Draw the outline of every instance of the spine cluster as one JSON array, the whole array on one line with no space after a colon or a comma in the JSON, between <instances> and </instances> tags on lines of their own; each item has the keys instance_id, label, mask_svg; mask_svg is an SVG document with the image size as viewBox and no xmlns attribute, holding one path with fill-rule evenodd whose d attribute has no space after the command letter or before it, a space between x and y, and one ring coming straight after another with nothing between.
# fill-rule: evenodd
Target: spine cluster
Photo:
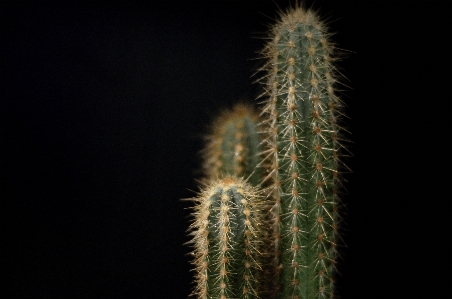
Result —
<instances>
[{"instance_id":1,"label":"spine cluster","mask_svg":"<svg viewBox=\"0 0 452 299\"><path fill-rule=\"evenodd\" d=\"M196 285L193 295L201 299L214 298L225 299L236 298L251 299L258 298L257 292L258 278L260 270L259 256L261 223L261 199L257 191L242 180L231 176L216 180L202 190L198 197L194 198L195 206L194 216L195 220L191 227L193 238L196 273Z\"/></svg>"},{"instance_id":2,"label":"spine cluster","mask_svg":"<svg viewBox=\"0 0 452 299\"><path fill-rule=\"evenodd\" d=\"M264 52L268 62L265 68L268 74L266 85L268 99L264 108L267 137L266 161L270 167L267 179L271 179L270 196L272 202L271 213L272 241L271 252L274 284L272 297L291 298L333 298L333 272L335 267L337 236L337 230L339 219L337 205L339 203L338 188L340 184L338 168L340 161L338 152L341 147L338 120L342 104L334 92L333 86L336 81L332 64L333 45L329 41L325 27L312 12L297 8L281 16L281 20L273 27L270 40Z\"/></svg>"}]
</instances>

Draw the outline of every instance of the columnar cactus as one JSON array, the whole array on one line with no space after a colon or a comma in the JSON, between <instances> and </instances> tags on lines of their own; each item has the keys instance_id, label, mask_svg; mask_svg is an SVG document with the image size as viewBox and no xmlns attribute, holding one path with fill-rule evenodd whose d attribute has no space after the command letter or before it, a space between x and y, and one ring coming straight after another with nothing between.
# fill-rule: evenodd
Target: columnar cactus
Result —
<instances>
[{"instance_id":1,"label":"columnar cactus","mask_svg":"<svg viewBox=\"0 0 452 299\"><path fill-rule=\"evenodd\" d=\"M193 294L200 298L291 298L296 299L334 298L334 276L337 252L339 216L338 209L341 182L342 128L339 124L343 104L334 92L337 79L335 73L333 47L325 26L313 12L298 7L281 14L281 20L272 28L269 40L263 52L267 62L263 69L268 73L265 77L265 102L262 122L265 139L261 142L257 134L257 117L245 106L238 106L231 112L224 113L214 124L205 153L206 186L195 200L195 220L191 227L193 238L196 273L196 287ZM248 184L265 187L262 192ZM266 168L266 177L262 178L262 167Z\"/></svg>"},{"instance_id":2,"label":"columnar cactus","mask_svg":"<svg viewBox=\"0 0 452 299\"><path fill-rule=\"evenodd\" d=\"M276 284L273 288L273 296L283 298L324 298L333 296L333 272L335 267L338 218L337 208L339 179L338 174L339 158L338 151L341 147L338 120L340 114L341 102L335 94L333 86L336 80L333 74L332 58L333 46L329 41L325 27L314 13L297 8L281 16L281 20L272 29L270 39L263 54L269 59L265 67L268 73L266 87L268 98L264 110L266 115L267 135L266 141L268 148L266 152L270 167L268 178L272 180L271 197L273 201L272 214L272 261Z\"/></svg>"},{"instance_id":3,"label":"columnar cactus","mask_svg":"<svg viewBox=\"0 0 452 299\"><path fill-rule=\"evenodd\" d=\"M206 147L203 153L204 159L204 171L208 180L216 179L227 174L245 178L254 186L258 185L262 180L262 169L256 167L261 161L261 136L258 132L258 116L251 105L240 103L234 106L232 110L226 110L213 122L211 132L207 137Z\"/></svg>"},{"instance_id":4,"label":"columnar cactus","mask_svg":"<svg viewBox=\"0 0 452 299\"><path fill-rule=\"evenodd\" d=\"M216 298L222 299L233 298L251 299L258 298L257 291L259 272L261 267L259 263L259 249L261 245L260 236L262 230L261 225L261 199L258 191L242 180L231 176L212 181L210 185L206 186L194 200L196 204L194 214L195 220L191 227L195 249L194 254L195 258L194 262L196 269L196 286L193 294L199 299Z\"/></svg>"}]
</instances>

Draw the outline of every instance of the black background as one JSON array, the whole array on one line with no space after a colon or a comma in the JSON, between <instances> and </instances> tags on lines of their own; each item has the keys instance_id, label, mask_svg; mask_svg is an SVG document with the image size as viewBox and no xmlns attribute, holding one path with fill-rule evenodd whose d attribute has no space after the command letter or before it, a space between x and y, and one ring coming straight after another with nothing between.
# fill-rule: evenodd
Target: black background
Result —
<instances>
[{"instance_id":1,"label":"black background","mask_svg":"<svg viewBox=\"0 0 452 299\"><path fill-rule=\"evenodd\" d=\"M288 1L193 1L146 4L87 2L1 2L1 32L1 219L3 294L8 298L186 298L190 292L192 277L186 231L190 204L179 199L194 196L198 183L202 137L211 121L221 111L241 99L252 103L262 90L251 75L264 62L256 59L265 42L261 40L279 7L285 8ZM448 137L440 123L446 115L450 47L447 42L445 5L440 2L352 1L318 1L306 1L318 10L336 35L332 38L348 56L337 64L347 78L341 96L346 103L354 157L347 162L354 172L346 176L348 193L344 200L348 207L344 237L348 248L343 248L337 287L342 298L407 298L412 295L431 297L442 292L441 288L448 280L442 280L447 250L439 245L448 233L440 235L444 197L435 194L436 190L447 189L447 181L441 171L447 172L448 153L445 147Z\"/></svg>"}]
</instances>

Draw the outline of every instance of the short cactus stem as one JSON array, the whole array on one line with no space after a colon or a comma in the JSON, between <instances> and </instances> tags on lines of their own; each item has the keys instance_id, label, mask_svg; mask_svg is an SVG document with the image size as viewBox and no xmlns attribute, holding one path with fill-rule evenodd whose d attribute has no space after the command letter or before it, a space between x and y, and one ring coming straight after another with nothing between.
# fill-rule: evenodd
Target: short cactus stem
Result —
<instances>
[{"instance_id":1,"label":"short cactus stem","mask_svg":"<svg viewBox=\"0 0 452 299\"><path fill-rule=\"evenodd\" d=\"M258 117L251 105L240 103L234 106L232 110L224 111L212 124L211 132L207 137L206 147L204 151L204 169L208 180L215 179L223 175L232 175L245 178L254 186L258 185L262 180L262 168L255 168L261 161L260 155L261 149L261 137L258 133Z\"/></svg>"},{"instance_id":2,"label":"short cactus stem","mask_svg":"<svg viewBox=\"0 0 452 299\"><path fill-rule=\"evenodd\" d=\"M266 161L271 167L268 178L273 181L270 196L273 202L271 210L272 218L272 257L274 280L278 282L274 287L273 297L286 298L332 298L334 294L332 282L335 266L338 217L337 206L339 200L337 191L340 184L338 177L339 156L338 152L341 147L338 120L341 103L334 91L335 78L332 63L333 45L328 41L329 36L324 25L313 12L298 7L281 16L281 20L273 27L270 40L263 52L268 61L265 67L267 71L267 101L263 111L267 116Z\"/></svg>"},{"instance_id":3,"label":"short cactus stem","mask_svg":"<svg viewBox=\"0 0 452 299\"><path fill-rule=\"evenodd\" d=\"M194 212L195 221L190 227L193 237L196 277L196 285L193 295L200 299L215 298L234 298L251 299L258 298L257 287L260 268L259 257L261 222L261 198L258 191L242 180L231 176L213 181L201 191L198 197L193 199L195 203Z\"/></svg>"}]
</instances>

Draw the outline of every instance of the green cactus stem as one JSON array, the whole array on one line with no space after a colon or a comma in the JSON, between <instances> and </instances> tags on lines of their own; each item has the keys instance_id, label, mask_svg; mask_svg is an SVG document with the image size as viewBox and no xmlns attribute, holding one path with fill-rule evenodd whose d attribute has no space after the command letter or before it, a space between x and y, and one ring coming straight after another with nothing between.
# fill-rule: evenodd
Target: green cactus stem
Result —
<instances>
[{"instance_id":1,"label":"green cactus stem","mask_svg":"<svg viewBox=\"0 0 452 299\"><path fill-rule=\"evenodd\" d=\"M337 230L339 219L337 207L339 202L338 191L341 184L338 168L341 163L339 151L342 147L340 134L341 128L338 124L342 103L335 94L334 84L337 80L334 74L333 57L333 47L325 26L313 12L299 8L295 8L281 15L281 19L272 29L269 41L263 53L269 62L264 66L267 73L266 80L267 100L263 112L267 117L265 163L271 165L267 179L272 181L270 197L272 201L272 266L274 275L272 279L275 283L271 297L276 298L334 298L334 275L337 252Z\"/></svg>"},{"instance_id":2,"label":"green cactus stem","mask_svg":"<svg viewBox=\"0 0 452 299\"><path fill-rule=\"evenodd\" d=\"M196 285L192 295L200 299L214 298L223 299L235 298L248 299L258 298L257 290L260 267L259 257L261 222L261 197L255 189L241 179L230 176L213 181L201 191L197 198L191 199L195 202L194 213L195 220L189 228L192 232L194 248L194 262L196 274Z\"/></svg>"},{"instance_id":3,"label":"green cactus stem","mask_svg":"<svg viewBox=\"0 0 452 299\"><path fill-rule=\"evenodd\" d=\"M260 156L261 150L261 137L258 133L258 117L252 106L243 103L239 103L234 106L232 110L225 111L212 123L211 132L207 137L206 147L203 153L204 161L204 171L208 180L216 179L223 175L232 175L245 178L251 185L256 186L262 181L263 176L261 168L255 168L262 160Z\"/></svg>"}]
</instances>

